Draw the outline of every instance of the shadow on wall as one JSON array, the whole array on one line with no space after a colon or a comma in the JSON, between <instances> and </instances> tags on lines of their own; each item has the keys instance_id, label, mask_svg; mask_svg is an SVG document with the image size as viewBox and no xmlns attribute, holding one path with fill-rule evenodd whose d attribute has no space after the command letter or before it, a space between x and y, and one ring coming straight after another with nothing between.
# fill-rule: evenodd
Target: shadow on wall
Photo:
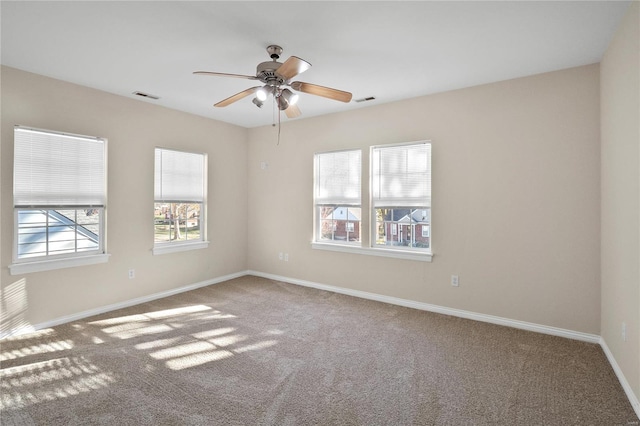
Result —
<instances>
[{"instance_id":1,"label":"shadow on wall","mask_svg":"<svg viewBox=\"0 0 640 426\"><path fill-rule=\"evenodd\" d=\"M23 278L0 289L0 338L19 332L32 331L34 330L31 324L25 319L28 306L26 286L26 278Z\"/></svg>"}]
</instances>

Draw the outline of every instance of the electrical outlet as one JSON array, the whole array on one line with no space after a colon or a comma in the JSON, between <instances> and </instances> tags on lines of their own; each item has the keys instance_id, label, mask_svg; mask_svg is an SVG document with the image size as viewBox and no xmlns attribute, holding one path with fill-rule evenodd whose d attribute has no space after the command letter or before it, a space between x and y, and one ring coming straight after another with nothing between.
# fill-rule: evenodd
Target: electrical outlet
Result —
<instances>
[{"instance_id":1,"label":"electrical outlet","mask_svg":"<svg viewBox=\"0 0 640 426\"><path fill-rule=\"evenodd\" d=\"M459 285L459 279L458 275L451 275L451 285L455 287L458 287Z\"/></svg>"},{"instance_id":2,"label":"electrical outlet","mask_svg":"<svg viewBox=\"0 0 640 426\"><path fill-rule=\"evenodd\" d=\"M288 253L285 253L284 255L284 259L287 263L289 261L289 257Z\"/></svg>"},{"instance_id":3,"label":"electrical outlet","mask_svg":"<svg viewBox=\"0 0 640 426\"><path fill-rule=\"evenodd\" d=\"M134 279L135 277L135 269L129 269L128 274L129 279Z\"/></svg>"},{"instance_id":4,"label":"electrical outlet","mask_svg":"<svg viewBox=\"0 0 640 426\"><path fill-rule=\"evenodd\" d=\"M622 340L626 342L627 338L626 337L626 323L624 322L622 322L621 333Z\"/></svg>"},{"instance_id":5,"label":"electrical outlet","mask_svg":"<svg viewBox=\"0 0 640 426\"><path fill-rule=\"evenodd\" d=\"M283 253L281 252L279 252L278 256L279 260L283 260Z\"/></svg>"}]
</instances>

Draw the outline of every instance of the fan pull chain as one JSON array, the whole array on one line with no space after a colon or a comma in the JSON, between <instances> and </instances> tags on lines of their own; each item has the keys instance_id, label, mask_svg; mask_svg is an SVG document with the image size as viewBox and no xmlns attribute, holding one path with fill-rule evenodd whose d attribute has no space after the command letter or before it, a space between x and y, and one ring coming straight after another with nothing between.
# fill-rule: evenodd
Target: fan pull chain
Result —
<instances>
[{"instance_id":1,"label":"fan pull chain","mask_svg":"<svg viewBox=\"0 0 640 426\"><path fill-rule=\"evenodd\" d=\"M278 130L277 145L279 146L280 141L281 127L281 117L282 113L279 109L278 112Z\"/></svg>"},{"instance_id":2,"label":"fan pull chain","mask_svg":"<svg viewBox=\"0 0 640 426\"><path fill-rule=\"evenodd\" d=\"M277 124L278 128L277 139L277 145L279 146L280 141L281 127L281 112L277 104L278 101L274 93L272 106L273 104L273 120L272 127L276 127L276 113L277 115Z\"/></svg>"}]
</instances>

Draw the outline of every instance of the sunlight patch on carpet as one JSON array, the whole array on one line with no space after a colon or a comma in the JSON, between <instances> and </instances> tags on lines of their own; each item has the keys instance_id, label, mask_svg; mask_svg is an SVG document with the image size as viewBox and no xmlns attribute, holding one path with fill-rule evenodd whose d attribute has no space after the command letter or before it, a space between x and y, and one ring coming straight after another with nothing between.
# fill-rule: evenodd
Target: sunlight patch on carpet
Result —
<instances>
[{"instance_id":1,"label":"sunlight patch on carpet","mask_svg":"<svg viewBox=\"0 0 640 426\"><path fill-rule=\"evenodd\" d=\"M0 352L0 362L35 355L60 351L68 350L73 348L73 342L70 340L59 340L45 343L36 344L17 349Z\"/></svg>"},{"instance_id":2,"label":"sunlight patch on carpet","mask_svg":"<svg viewBox=\"0 0 640 426\"><path fill-rule=\"evenodd\" d=\"M1 387L0 410L12 409L73 396L106 387L115 382L111 374L100 370L97 366L82 357L61 358L1 369L0 370ZM33 387L37 384L37 388Z\"/></svg>"},{"instance_id":3,"label":"sunlight patch on carpet","mask_svg":"<svg viewBox=\"0 0 640 426\"><path fill-rule=\"evenodd\" d=\"M260 350L268 348L277 344L277 340L268 340L266 341L260 342L255 344L244 346L233 350L233 352L237 353L238 354L250 351Z\"/></svg>"},{"instance_id":4,"label":"sunlight patch on carpet","mask_svg":"<svg viewBox=\"0 0 640 426\"><path fill-rule=\"evenodd\" d=\"M151 319L164 319L181 315L211 310L211 307L204 305L193 305L182 307L150 312L139 314L130 315L114 318L89 322L89 324L101 327L106 326L135 322L147 321Z\"/></svg>"},{"instance_id":5,"label":"sunlight patch on carpet","mask_svg":"<svg viewBox=\"0 0 640 426\"><path fill-rule=\"evenodd\" d=\"M165 363L167 367L173 370L180 370L193 367L220 360L234 356L234 353L227 350L215 350L213 351L205 352L194 355L189 355L169 360Z\"/></svg>"}]
</instances>

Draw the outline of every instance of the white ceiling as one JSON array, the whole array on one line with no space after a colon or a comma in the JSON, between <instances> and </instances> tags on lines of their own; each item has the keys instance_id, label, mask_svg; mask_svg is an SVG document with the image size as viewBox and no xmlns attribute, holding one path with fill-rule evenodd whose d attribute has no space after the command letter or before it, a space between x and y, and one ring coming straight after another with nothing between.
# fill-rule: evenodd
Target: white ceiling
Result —
<instances>
[{"instance_id":1,"label":"white ceiling","mask_svg":"<svg viewBox=\"0 0 640 426\"><path fill-rule=\"evenodd\" d=\"M141 100L246 127L266 126L274 121L274 110L269 104L258 110L248 97L225 108L214 108L212 104L256 84L250 80L192 75L197 70L254 75L256 64L269 60L265 47L276 43L284 48L280 62L293 55L309 61L313 68L293 79L353 92L353 100L374 95L375 101L347 104L307 94L301 94L299 105L303 118L358 108L449 90L599 62L630 2L599 1L516 2L405 2L401 1L299 2L206 2L167 1L115 2L83 1L12 2L2 1L0 5L1 21L1 64L137 99L131 92L138 91L160 96L158 101Z\"/></svg>"}]
</instances>

